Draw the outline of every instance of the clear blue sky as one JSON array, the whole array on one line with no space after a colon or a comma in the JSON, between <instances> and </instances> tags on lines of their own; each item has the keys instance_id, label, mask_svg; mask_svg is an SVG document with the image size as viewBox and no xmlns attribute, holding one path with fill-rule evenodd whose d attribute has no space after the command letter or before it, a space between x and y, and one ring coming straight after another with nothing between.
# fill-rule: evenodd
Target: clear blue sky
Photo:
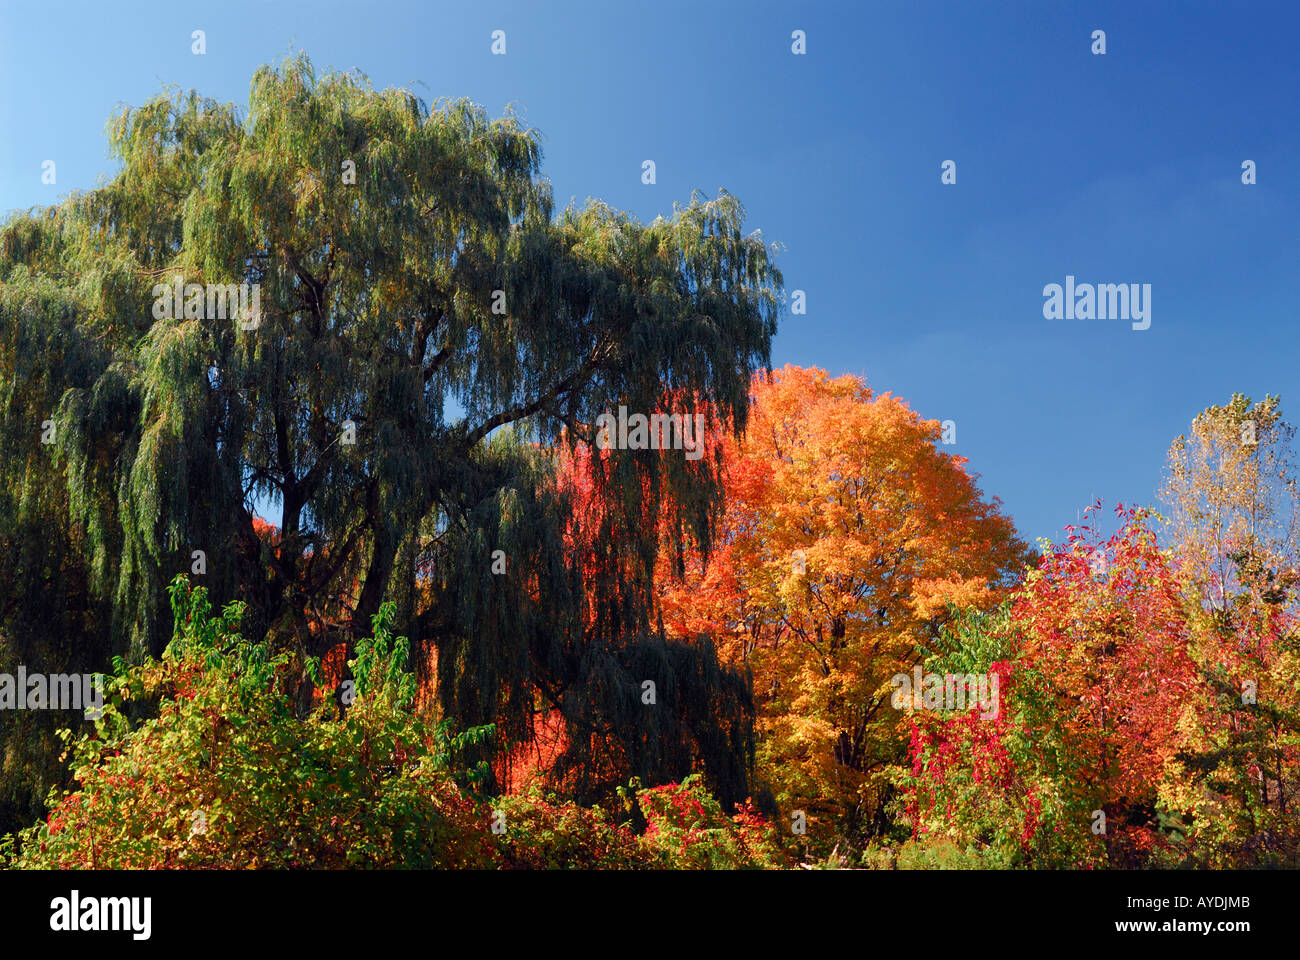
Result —
<instances>
[{"instance_id":1,"label":"clear blue sky","mask_svg":"<svg viewBox=\"0 0 1300 960\"><path fill-rule=\"evenodd\" d=\"M757 2L377 2L67 3L0 0L0 211L47 203L112 171L102 130L116 103L140 104L167 82L244 105L255 66L302 48L319 67L361 68L377 86L407 86L426 99L468 96L498 115L512 101L544 135L544 166L559 202L598 197L648 220L699 190L737 193L768 240L780 241L787 288L807 291L808 315L783 317L773 359L864 375L876 390L900 394L925 416L957 421L960 452L1029 537L1053 537L1093 498L1153 503L1167 446L1199 410L1232 394L1281 393L1288 418L1300 421L1297 279L1300 249L1300 3L994 2L787 3ZM1069 274L1083 282L1152 284L1152 327L1134 332L1124 320L1044 320L1042 289ZM506 30L507 55L492 56L490 33ZM807 55L790 52L794 29L807 31ZM206 56L190 53L194 29L206 30ZM57 161L57 185L40 183L45 159ZM1256 161L1258 184L1241 184L1241 163ZM640 183L644 159L657 162L657 184ZM1094 29L1106 30L1106 55L1090 53ZM939 182L944 160L957 163L957 184Z\"/></svg>"}]
</instances>

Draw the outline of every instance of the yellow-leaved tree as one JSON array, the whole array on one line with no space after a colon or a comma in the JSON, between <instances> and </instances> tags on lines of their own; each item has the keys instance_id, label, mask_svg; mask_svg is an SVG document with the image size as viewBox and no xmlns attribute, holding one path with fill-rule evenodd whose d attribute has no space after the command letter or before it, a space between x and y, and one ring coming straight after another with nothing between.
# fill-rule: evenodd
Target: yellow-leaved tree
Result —
<instances>
[{"instance_id":1,"label":"yellow-leaved tree","mask_svg":"<svg viewBox=\"0 0 1300 960\"><path fill-rule=\"evenodd\" d=\"M1300 696L1295 679L1300 672L1300 481L1295 452L1295 429L1282 417L1279 398L1269 395L1259 402L1235 393L1227 404L1207 407L1170 447L1163 497L1170 511L1170 545L1192 629L1191 652L1211 694L1192 748L1161 793L1168 819L1194 842L1198 866L1293 865L1300 854L1300 832L1294 812L1300 800Z\"/></svg>"}]
</instances>

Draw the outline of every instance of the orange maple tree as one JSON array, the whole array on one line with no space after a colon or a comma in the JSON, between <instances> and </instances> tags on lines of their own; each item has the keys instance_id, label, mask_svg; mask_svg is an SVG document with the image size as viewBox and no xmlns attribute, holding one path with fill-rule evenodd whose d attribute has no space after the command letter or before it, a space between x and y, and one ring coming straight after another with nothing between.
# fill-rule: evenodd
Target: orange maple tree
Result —
<instances>
[{"instance_id":1,"label":"orange maple tree","mask_svg":"<svg viewBox=\"0 0 1300 960\"><path fill-rule=\"evenodd\" d=\"M934 634L950 606L993 605L1028 555L997 500L985 500L964 459L941 450L939 422L923 419L898 397L874 394L857 376L831 377L822 370L788 366L753 381L751 419L744 439L717 438L725 447L727 497L722 533L708 562L698 554L681 559L682 579L671 577L671 556L662 559L659 580L663 621L670 634L685 636L705 631L715 636L725 659L752 669L759 717L759 759L781 805L839 821L841 832L868 832L883 826L890 788L885 773L905 755L907 737L899 713L890 707L891 678L916 664L918 647Z\"/></svg>"}]
</instances>

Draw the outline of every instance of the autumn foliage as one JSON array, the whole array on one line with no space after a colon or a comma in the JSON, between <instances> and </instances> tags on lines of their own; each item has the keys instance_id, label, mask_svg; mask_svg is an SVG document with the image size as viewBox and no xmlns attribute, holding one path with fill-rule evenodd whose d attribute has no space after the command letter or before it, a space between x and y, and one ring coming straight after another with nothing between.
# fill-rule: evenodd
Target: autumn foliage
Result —
<instances>
[{"instance_id":1,"label":"autumn foliage","mask_svg":"<svg viewBox=\"0 0 1300 960\"><path fill-rule=\"evenodd\" d=\"M214 615L202 590L175 582L176 635L161 659L118 667L108 716L72 745L74 786L51 797L49 817L0 848L18 866L393 866L718 869L804 866L1056 868L1295 865L1300 842L1296 789L1300 778L1300 638L1292 435L1273 400L1209 408L1171 448L1165 517L1151 507L1093 502L1061 541L1030 551L962 458L945 451L938 424L856 378L789 366L753 378L747 431L738 437L710 421L704 447L726 495L698 502L652 470L639 473L643 496L607 496L628 462L570 436L546 452L553 464L541 482L569 508L560 531L566 573L580 593L574 645L551 655L590 658L582 697L537 681L522 725L503 709L497 722L470 726L439 708L436 656L420 664L383 605L371 638L308 662L317 688L308 714L295 707L294 659L239 636L239 604ZM268 551L283 550L278 529L259 518L253 527ZM979 681L982 700L951 702L948 691ZM353 679L356 703L324 695ZM914 676L926 693L899 695Z\"/></svg>"},{"instance_id":2,"label":"autumn foliage","mask_svg":"<svg viewBox=\"0 0 1300 960\"><path fill-rule=\"evenodd\" d=\"M963 459L941 450L939 423L922 419L897 397L875 394L857 377L832 378L821 370L787 367L753 381L750 428L742 441L724 440L729 493L716 555L686 557L683 579L673 579L670 557L661 562L663 617L670 634L711 633L726 659L753 671L763 769L782 809L804 809L827 834L857 839L880 828L892 793L887 772L903 759L907 731L887 702L891 676L912 669L917 647L935 632L950 606L986 607L995 603L1027 554L996 500L984 500Z\"/></svg>"}]
</instances>

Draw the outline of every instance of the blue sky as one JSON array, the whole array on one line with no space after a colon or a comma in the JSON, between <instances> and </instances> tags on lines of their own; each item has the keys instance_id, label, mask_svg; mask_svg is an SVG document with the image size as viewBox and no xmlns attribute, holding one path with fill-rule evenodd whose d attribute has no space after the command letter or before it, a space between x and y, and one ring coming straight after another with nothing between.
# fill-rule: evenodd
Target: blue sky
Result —
<instances>
[{"instance_id":1,"label":"blue sky","mask_svg":"<svg viewBox=\"0 0 1300 960\"><path fill-rule=\"evenodd\" d=\"M244 105L253 69L298 48L318 67L361 68L377 86L407 86L426 99L467 96L497 115L512 101L544 136L544 167L560 204L597 196L648 221L699 189L712 196L722 186L745 202L752 225L781 245L787 288L807 291L807 315L784 316L772 359L864 375L875 390L903 396L925 416L957 422L956 446L1029 537L1053 537L1090 501L1154 502L1167 446L1201 408L1239 393L1280 393L1288 419L1300 420L1295 277L1300 251L1300 3L992 2L805 3L743 2L407 2L37 3L0 0L0 212L50 202L111 172L103 126L118 103L138 105L169 83ZM1152 284L1151 328L1135 332L1125 320L1045 320L1042 288L1069 275L1081 282ZM491 32L506 30L506 56L491 55ZM1258 184L1241 184L1242 161L1256 161ZM40 183L45 159L57 161L57 185ZM790 52L794 29L806 31L807 55ZM206 56L190 52L194 29L206 31ZM939 182L944 160L956 161L956 185ZM1106 55L1090 53L1095 29L1106 31ZM656 161L657 183L640 182L645 159Z\"/></svg>"}]
</instances>

